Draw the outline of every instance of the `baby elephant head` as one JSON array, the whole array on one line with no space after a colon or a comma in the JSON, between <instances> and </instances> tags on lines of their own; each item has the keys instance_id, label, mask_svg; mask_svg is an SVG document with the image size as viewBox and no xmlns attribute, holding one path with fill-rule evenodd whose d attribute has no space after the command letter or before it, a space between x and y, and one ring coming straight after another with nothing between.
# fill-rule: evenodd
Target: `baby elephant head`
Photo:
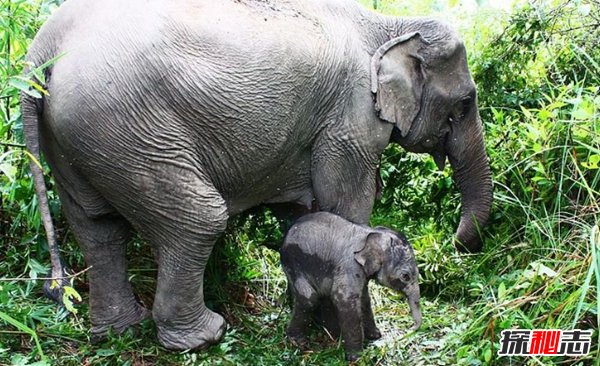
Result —
<instances>
[{"instance_id":1,"label":"baby elephant head","mask_svg":"<svg viewBox=\"0 0 600 366\"><path fill-rule=\"evenodd\" d=\"M420 297L420 292L418 282L419 275L412 246L404 236L386 228L378 228L367 236L364 248L354 254L356 260L362 267L365 273L368 278L374 278L379 284L403 293L407 298L411 310L411 314L415 322L413 329L417 329L421 326L422 319L419 305Z\"/></svg>"}]
</instances>

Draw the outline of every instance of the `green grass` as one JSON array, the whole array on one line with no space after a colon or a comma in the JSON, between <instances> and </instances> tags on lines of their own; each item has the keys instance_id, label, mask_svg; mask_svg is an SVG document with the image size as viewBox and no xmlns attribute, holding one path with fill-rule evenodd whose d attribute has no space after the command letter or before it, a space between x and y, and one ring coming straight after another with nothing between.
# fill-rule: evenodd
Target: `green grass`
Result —
<instances>
[{"instance_id":1,"label":"green grass","mask_svg":"<svg viewBox=\"0 0 600 366\"><path fill-rule=\"evenodd\" d=\"M52 364L67 365L91 364L96 365L130 364L183 365L277 365L283 363L293 365L342 365L344 356L342 346L320 329L314 329L311 338L312 352L302 353L285 339L284 330L291 312L285 295L285 280L279 265L278 254L247 237L247 232L252 232L252 223L246 223L225 237L217 248L209 266L211 278L207 287L207 303L226 317L230 327L222 343L200 353L171 353L158 346L152 321L144 321L137 333L131 332L98 345L90 345L86 300L79 307L78 316L69 316L41 296L40 283L10 281L2 283L0 313L11 313L20 324L0 331L0 363L11 364L24 357L42 361L35 340L37 336L43 346L43 352ZM589 314L598 314L595 299L598 287L591 282L598 273L598 261L587 250L598 242L598 237L566 237L570 241L582 239L589 246L570 254L582 260L563 261L547 258L505 273L493 273L487 268L505 254L500 251L467 257L457 255L450 246L418 245L429 238L413 238L422 271L429 275L422 285L424 324L418 332L408 331L412 322L407 305L401 295L376 285L371 287L377 322L384 335L383 339L368 346L360 364L401 365L442 365L507 364L507 359L496 360L498 330L517 325L524 328L569 328L587 326L573 321L593 322ZM137 242L129 248L133 259L131 274L135 288L142 301L149 305L152 299L155 271L151 256L144 244ZM27 274L42 273L46 270L33 262ZM86 296L84 281L76 281L76 288ZM566 291L570 283L583 284L574 291ZM595 349L585 362L590 362L598 353ZM507 268L514 264L515 259L507 259ZM36 329L34 338L29 329ZM263 226L258 231L270 231ZM512 363L522 364L523 360Z\"/></svg>"},{"instance_id":2,"label":"green grass","mask_svg":"<svg viewBox=\"0 0 600 366\"><path fill-rule=\"evenodd\" d=\"M486 241L482 254L458 255L450 242L459 218L459 199L449 168L440 173L429 156L408 154L395 145L385 150L381 171L386 187L371 219L372 225L385 225L406 233L414 245L421 275L423 326L417 333L408 331L412 321L403 297L379 286L371 286L376 319L385 337L367 346L359 365L600 365L600 347L598 342L600 275L600 50L597 46L600 35L600 6L592 1L535 3L517 9L510 17L482 8L476 13L463 12L456 1L425 1L414 7L403 2L380 0L378 10L394 14L418 14L442 8L444 17L469 21L457 24L469 48L470 64L478 89L482 117L485 122L486 143L494 178L494 205L489 226L483 232ZM282 233L270 215L236 219L215 249L207 268L207 304L227 318L229 329L221 343L201 352L171 353L158 345L152 320L145 321L138 329L96 345L90 344L86 273L74 279L74 286L83 297L76 316L58 308L41 294L42 278L48 271L48 255L22 145L22 131L17 94L32 87L15 80L24 66L23 57L28 44L57 2L46 0L0 2L0 259L0 365L342 365L344 354L341 344L316 327L311 334L312 352L302 353L288 342L283 333L291 314L277 252L266 248L281 241ZM500 331L511 328L595 329L591 353L583 358L497 358ZM154 296L156 268L150 248L138 237L129 247L130 277L140 301L150 307ZM56 221L64 259L76 273L87 268L60 211L60 204L49 181L51 210ZM373 1L360 0L369 7Z\"/></svg>"},{"instance_id":3,"label":"green grass","mask_svg":"<svg viewBox=\"0 0 600 366\"><path fill-rule=\"evenodd\" d=\"M315 364L342 365L344 357L343 349L338 341L332 339L321 329L314 329L311 335L312 352L302 353L284 338L284 329L289 319L290 311L285 292L285 281L279 265L278 254L270 249L245 242L229 242L228 237L216 253L223 258L213 258L210 262L232 262L223 255L231 255L234 247L238 258L253 258L253 262L246 267L240 266L229 272L227 277L234 277L242 272L253 271L254 279L224 284L212 285L214 292L208 292L207 303L226 317L230 326L223 342L202 353L171 353L157 345L155 330L151 321L143 322L137 334L129 333L98 345L90 345L86 301L78 307L79 315L69 317L40 295L40 282L33 287L16 281L3 284L2 292L11 296L0 309L16 313L21 325L9 330L0 330L0 362L10 363L29 356L33 359L43 359L36 350L34 339L23 324L30 324L43 344L44 353L53 364L68 365L92 364L97 365L134 364L185 365L276 365L284 363L294 365L311 365ZM420 331L412 333L408 330L412 324L407 304L401 296L374 284L372 289L376 320L384 334L384 338L367 347L361 364L411 364L416 359L422 359L423 364L428 364L431 359L447 360L445 364L452 364L451 357L443 350L445 338L467 328L468 309L461 305L433 298L424 298L422 306L426 319ZM155 271L146 267L143 273L136 269L131 270L135 287L142 300L151 298L144 290L151 292ZM18 293L24 286L33 288L33 293ZM78 281L80 293L86 294L82 283ZM140 253L131 253L139 258L144 256L140 245ZM223 283L228 283L229 278L219 278Z\"/></svg>"}]
</instances>

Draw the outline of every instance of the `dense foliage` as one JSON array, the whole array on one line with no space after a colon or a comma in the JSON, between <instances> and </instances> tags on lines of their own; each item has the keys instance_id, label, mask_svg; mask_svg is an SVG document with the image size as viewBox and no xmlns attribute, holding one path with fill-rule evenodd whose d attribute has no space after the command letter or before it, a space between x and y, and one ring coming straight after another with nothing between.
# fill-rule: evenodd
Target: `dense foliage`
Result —
<instances>
[{"instance_id":1,"label":"dense foliage","mask_svg":"<svg viewBox=\"0 0 600 366\"><path fill-rule=\"evenodd\" d=\"M400 297L380 288L373 288L378 321L389 338L368 349L362 363L443 365L518 364L598 364L600 265L600 2L593 0L536 2L516 7L509 17L482 5L476 12L465 12L462 1L420 1L418 6L407 6L405 2L360 0L366 6L394 15L439 10L451 21L462 20L458 25L470 52L470 65L478 90L481 112L485 125L487 150L494 175L494 204L490 226L484 230L485 246L482 255L457 255L450 241L459 218L459 197L448 168L440 173L429 156L409 154L397 146L389 146L382 160L382 176L386 186L371 223L383 224L406 232L415 245L422 278L424 327L418 332L394 338L394 328L403 329L411 323ZM35 32L61 0L11 0L0 3L0 277L0 364L36 365L123 364L135 365L222 364L341 364L343 349L316 333L314 343L323 343L322 350L304 355L286 342L282 332L290 315L285 305L285 283L278 264L278 254L258 244L275 243L282 239L278 224L268 213L237 218L215 251L209 266L209 305L224 314L232 326L223 343L199 354L170 354L156 345L152 324L143 324L138 335L128 334L96 346L89 345L86 303L77 306L78 314L71 315L41 297L41 281L25 280L46 275L49 260L22 140L18 92L42 93L26 78L21 77L26 49ZM531 359L497 358L499 331L512 328L595 328L592 353L583 359L543 358ZM155 271L151 252L140 239L131 245L131 278L142 301L151 304ZM65 259L76 272L86 267L60 212L60 203L52 192L51 203ZM86 300L85 274L75 279L75 286Z\"/></svg>"},{"instance_id":2,"label":"dense foliage","mask_svg":"<svg viewBox=\"0 0 600 366\"><path fill-rule=\"evenodd\" d=\"M486 44L475 45L477 53L471 60L471 68L478 87L482 117L485 122L487 149L494 174L495 202L490 225L486 231L486 254L472 258L458 258L452 254L448 239L458 219L457 204L458 196L450 182L450 172L437 173L432 162L420 163L421 157L411 157L396 147L389 148L384 166L387 185L398 188L387 190L378 212L383 221L394 225L387 214L395 207L407 208L398 215L397 223L415 227L424 236L416 241L420 248L425 287L433 293L454 298L462 292L466 301L474 302L476 318L468 327L465 335L455 340L459 358L489 360L496 352L498 331L509 328L598 328L598 285L600 277L598 217L600 213L600 121L599 117L600 37L600 8L598 2L572 2L551 5L536 3L517 9L500 34ZM399 162L410 169L395 169Z\"/></svg>"}]
</instances>

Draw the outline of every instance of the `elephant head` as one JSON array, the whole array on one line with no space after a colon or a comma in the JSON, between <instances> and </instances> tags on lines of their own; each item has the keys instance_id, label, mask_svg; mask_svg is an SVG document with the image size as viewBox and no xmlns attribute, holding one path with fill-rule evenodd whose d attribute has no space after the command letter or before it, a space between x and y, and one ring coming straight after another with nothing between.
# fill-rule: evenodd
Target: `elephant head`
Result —
<instances>
[{"instance_id":1,"label":"elephant head","mask_svg":"<svg viewBox=\"0 0 600 366\"><path fill-rule=\"evenodd\" d=\"M419 272L416 263L412 246L404 236L384 228L378 229L367 236L364 248L354 253L354 258L362 268L368 278L374 278L377 283L402 293L406 296L414 322L413 329L417 329L421 326L422 318L419 305L420 297L420 291L418 283Z\"/></svg>"},{"instance_id":2,"label":"elephant head","mask_svg":"<svg viewBox=\"0 0 600 366\"><path fill-rule=\"evenodd\" d=\"M452 30L436 21L430 21L424 24L415 23L407 25L404 29L415 30L392 39L378 48L371 59L371 90L375 95L375 107L380 119L394 124L391 141L398 143L408 151L431 154L439 168L443 170L447 156L454 171L453 177L461 193L462 213L456 236L456 245L459 250L472 252L481 250L481 244L477 230L487 222L491 205L492 187L490 170L483 140L483 128L478 112L475 86L468 69L464 44Z\"/></svg>"}]
</instances>

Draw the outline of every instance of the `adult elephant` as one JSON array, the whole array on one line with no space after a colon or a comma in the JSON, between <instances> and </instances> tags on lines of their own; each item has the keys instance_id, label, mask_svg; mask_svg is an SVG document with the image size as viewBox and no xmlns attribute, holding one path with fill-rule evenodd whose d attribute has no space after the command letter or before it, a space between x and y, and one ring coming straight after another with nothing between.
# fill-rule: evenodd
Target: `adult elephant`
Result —
<instances>
[{"instance_id":1,"label":"adult elephant","mask_svg":"<svg viewBox=\"0 0 600 366\"><path fill-rule=\"evenodd\" d=\"M321 210L331 211L357 223L366 223L372 210L376 188L376 167L383 149L392 140L410 151L431 153L441 168L448 156L462 197L462 218L456 235L459 249L473 251L481 249L476 228L486 223L491 203L491 181L476 101L476 90L467 68L465 48L454 31L437 21L428 19L402 19L372 14L351 1L294 0L277 2L268 0L142 0L118 1L69 0L46 22L32 44L27 58L35 67L58 55L62 55L45 73L45 86L50 94L39 100L22 95L23 120L28 148L38 157L40 147L51 167L66 216L89 264L92 335L103 337L111 327L119 332L149 315L137 302L127 279L125 249L133 228L155 247L158 258L158 283L152 312L161 344L170 349L198 348L220 340L226 326L223 318L205 307L202 288L205 265L217 237L223 232L229 217L262 203L294 202L309 206L314 199ZM42 173L34 162L31 166L53 257L53 276L62 274L48 211Z\"/></svg>"}]
</instances>

